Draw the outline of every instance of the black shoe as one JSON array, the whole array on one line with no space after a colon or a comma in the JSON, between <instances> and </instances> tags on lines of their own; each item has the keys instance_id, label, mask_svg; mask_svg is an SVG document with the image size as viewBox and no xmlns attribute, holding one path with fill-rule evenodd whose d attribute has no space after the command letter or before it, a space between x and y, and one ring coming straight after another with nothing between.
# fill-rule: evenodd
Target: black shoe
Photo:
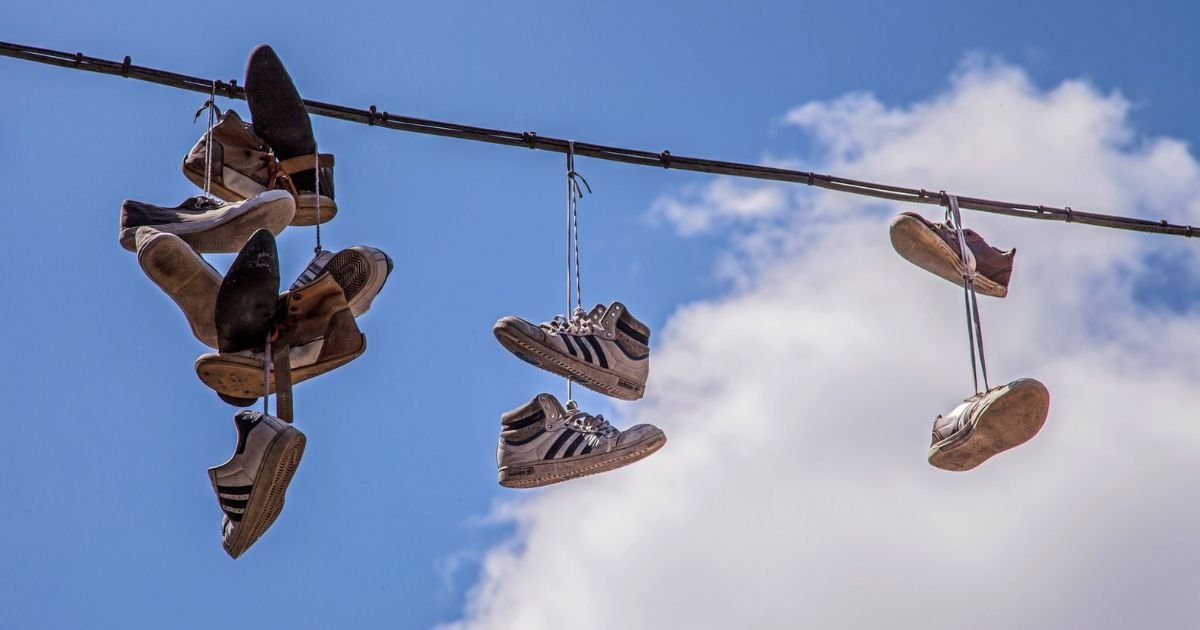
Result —
<instances>
[{"instance_id":1,"label":"black shoe","mask_svg":"<svg viewBox=\"0 0 1200 630\"><path fill-rule=\"evenodd\" d=\"M277 249L273 235L268 230L259 229L246 242L230 267L219 288L215 310L218 350L223 353L247 350L263 349L274 326L277 309L280 280Z\"/></svg>"}]
</instances>

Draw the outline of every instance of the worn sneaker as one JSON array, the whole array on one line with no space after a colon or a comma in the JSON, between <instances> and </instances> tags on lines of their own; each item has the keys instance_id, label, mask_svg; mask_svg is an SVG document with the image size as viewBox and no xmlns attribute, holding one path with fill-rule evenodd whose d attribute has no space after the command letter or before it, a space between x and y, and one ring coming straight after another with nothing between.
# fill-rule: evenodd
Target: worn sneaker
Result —
<instances>
[{"instance_id":1,"label":"worn sneaker","mask_svg":"<svg viewBox=\"0 0 1200 630\"><path fill-rule=\"evenodd\" d=\"M279 297L286 315L279 324L280 334L288 347L292 383L299 383L342 366L362 355L366 348L365 336L360 332L338 285L329 274L309 285ZM201 381L219 393L228 402L232 399L252 399L263 395L265 351L260 347L250 350L204 354L196 360L195 369ZM276 373L272 370L268 390L274 394Z\"/></svg>"},{"instance_id":2,"label":"worn sneaker","mask_svg":"<svg viewBox=\"0 0 1200 630\"><path fill-rule=\"evenodd\" d=\"M493 333L503 346L524 361L570 379L590 389L624 400L637 400L643 396L649 369L649 328L631 316L621 302L613 302L608 308L597 304L588 315L578 308L569 320L557 315L552 321L536 325L515 316L504 317L495 323Z\"/></svg>"},{"instance_id":3,"label":"worn sneaker","mask_svg":"<svg viewBox=\"0 0 1200 630\"><path fill-rule=\"evenodd\" d=\"M915 213L903 212L891 222L890 235L893 246L902 257L919 267L962 287L964 266L955 229L948 223L934 224ZM980 235L972 230L964 228L963 232L968 248L968 265L976 270L975 286L977 293L997 297L1006 297L1016 249L1003 251L988 245Z\"/></svg>"},{"instance_id":4,"label":"worn sneaker","mask_svg":"<svg viewBox=\"0 0 1200 630\"><path fill-rule=\"evenodd\" d=\"M317 223L318 200L321 223L331 220L338 211L334 198L333 171L334 160L332 155L326 154L317 155L317 146L307 110L290 76L277 55L269 45L259 45L253 50L247 63L245 89L254 132L269 145L280 162L280 169L289 176L298 192L296 225L312 225ZM317 196L317 176L321 179Z\"/></svg>"},{"instance_id":5,"label":"worn sneaker","mask_svg":"<svg viewBox=\"0 0 1200 630\"><path fill-rule=\"evenodd\" d=\"M633 463L654 453L666 443L666 435L654 425L640 424L622 432L610 425L599 415L593 415L580 411L572 400L564 409L553 395L542 393L524 405L501 416L501 431L497 451L498 481L502 486L519 488L543 486L578 477L610 471Z\"/></svg>"},{"instance_id":6,"label":"worn sneaker","mask_svg":"<svg viewBox=\"0 0 1200 630\"><path fill-rule=\"evenodd\" d=\"M235 352L248 349L260 349L264 347L268 336L274 328L277 309L279 284L278 254L274 238L270 232L264 229L256 232L245 242L220 285L215 306L215 324L218 342L217 348L222 352Z\"/></svg>"},{"instance_id":7,"label":"worn sneaker","mask_svg":"<svg viewBox=\"0 0 1200 630\"><path fill-rule=\"evenodd\" d=\"M289 193L282 191L267 191L255 197L236 203L225 203L201 196L191 197L172 209L132 200L124 200L120 214L120 243L126 250L135 251L137 229L144 226L152 227L162 232L176 234L199 253L235 253L254 231L264 228L275 234L280 233L291 222L296 207Z\"/></svg>"},{"instance_id":8,"label":"worn sneaker","mask_svg":"<svg viewBox=\"0 0 1200 630\"><path fill-rule=\"evenodd\" d=\"M353 246L336 253L323 250L318 254L291 286L293 290L303 287L311 283L324 272L328 271L342 288L352 314L357 317L368 311L374 298L382 288L393 268L393 262L385 253L378 249L364 246Z\"/></svg>"},{"instance_id":9,"label":"worn sneaker","mask_svg":"<svg viewBox=\"0 0 1200 630\"><path fill-rule=\"evenodd\" d=\"M142 227L137 230L135 239L138 262L145 274L173 300L184 314L195 337L209 347L216 348L218 343L215 322L215 305L222 278L218 272L178 236L148 227Z\"/></svg>"},{"instance_id":10,"label":"worn sneaker","mask_svg":"<svg viewBox=\"0 0 1200 630\"><path fill-rule=\"evenodd\" d=\"M225 463L209 469L209 476L224 515L222 523L223 547L232 558L237 558L256 542L273 523L283 509L286 491L302 457L306 442L305 436L298 430L275 417L252 411L240 411L233 417L238 439L234 455Z\"/></svg>"},{"instance_id":11,"label":"worn sneaker","mask_svg":"<svg viewBox=\"0 0 1200 630\"><path fill-rule=\"evenodd\" d=\"M1033 379L1019 379L1011 383L968 398L948 414L937 418L932 430L932 445L927 456L931 465L945 470L962 471L973 469L994 455L1025 443L1037 434L1046 420L1049 406L1049 392L1043 384Z\"/></svg>"}]
</instances>

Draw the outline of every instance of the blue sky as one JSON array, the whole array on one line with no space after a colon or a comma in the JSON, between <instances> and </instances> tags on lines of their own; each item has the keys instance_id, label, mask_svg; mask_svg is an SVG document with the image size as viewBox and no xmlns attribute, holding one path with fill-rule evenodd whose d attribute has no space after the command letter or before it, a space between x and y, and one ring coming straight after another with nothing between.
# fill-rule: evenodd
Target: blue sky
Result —
<instances>
[{"instance_id":1,"label":"blue sky","mask_svg":"<svg viewBox=\"0 0 1200 630\"><path fill-rule=\"evenodd\" d=\"M511 313L542 321L563 310L563 162L560 155L413 135L314 117L319 147L336 155L339 216L321 230L327 248L372 244L393 256L396 271L360 326L368 338L368 353L347 367L296 388L296 417L310 442L279 522L243 558L232 562L220 548L220 513L204 472L233 452L233 411L197 380L191 364L203 351L177 310L117 243L117 211L125 197L171 206L198 191L180 174L180 160L204 129L190 118L204 96L148 84L0 58L7 90L0 119L0 171L8 203L1 243L10 263L0 324L9 332L1 400L10 428L0 445L7 471L0 541L0 628L122 627L426 627L463 618L486 556L524 529L496 517L518 495L495 484L494 451L499 415L545 390L561 396L562 382L509 356L490 335L491 322ZM238 3L46 2L9 9L0 39L142 64L203 77L240 80L252 46L272 43L305 97L396 113L688 155L754 162L782 158L823 167L836 162L808 129L785 120L792 108L867 91L888 108L928 101L945 90L968 56L983 53L1021 70L1037 91L1082 79L1102 95L1119 92L1130 106L1122 124L1141 138L1170 137L1192 147L1200 136L1196 7L1179 1L1136 10L1126 3L847 3L595 2L289 4L267 10ZM623 301L659 334L685 305L717 303L733 291L720 266L753 229L734 224L685 239L650 211L656 201L710 185L710 177L580 159L577 167L596 191L580 204L584 302ZM298 274L310 257L313 230L295 228L279 236L284 276ZM1138 300L1188 311L1192 304L1146 273ZM577 395L584 407L631 418L639 408L585 392ZM1136 241L1163 260L1179 260L1181 244L1162 236ZM1087 208L1157 217L1183 211L1141 205ZM669 475L648 462L613 475ZM1031 199L1020 188L1014 200L1068 203L1078 197ZM1007 191L1002 172L991 171L989 191ZM578 484L597 494L607 481L602 477ZM582 532L547 529L540 536L569 538ZM618 496L609 499L611 512L626 510ZM220 101L246 115L244 102ZM213 256L222 270L232 257Z\"/></svg>"}]
</instances>

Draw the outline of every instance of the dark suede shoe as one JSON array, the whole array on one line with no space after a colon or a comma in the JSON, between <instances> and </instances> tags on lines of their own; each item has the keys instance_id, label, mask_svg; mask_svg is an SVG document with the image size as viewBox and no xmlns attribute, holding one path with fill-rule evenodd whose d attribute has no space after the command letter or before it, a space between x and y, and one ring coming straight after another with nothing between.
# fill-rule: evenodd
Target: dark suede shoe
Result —
<instances>
[{"instance_id":1,"label":"dark suede shoe","mask_svg":"<svg viewBox=\"0 0 1200 630\"><path fill-rule=\"evenodd\" d=\"M268 230L258 230L246 242L230 267L218 291L215 312L218 348L222 352L237 352L243 350L264 348L269 334L274 330L280 281L277 250L274 238Z\"/></svg>"}]
</instances>

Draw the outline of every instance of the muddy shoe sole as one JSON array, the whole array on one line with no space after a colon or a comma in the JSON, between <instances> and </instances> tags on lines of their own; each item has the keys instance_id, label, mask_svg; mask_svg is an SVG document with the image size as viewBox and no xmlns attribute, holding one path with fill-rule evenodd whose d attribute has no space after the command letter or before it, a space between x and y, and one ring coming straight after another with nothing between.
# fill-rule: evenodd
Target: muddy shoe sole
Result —
<instances>
[{"instance_id":1,"label":"muddy shoe sole","mask_svg":"<svg viewBox=\"0 0 1200 630\"><path fill-rule=\"evenodd\" d=\"M588 364L541 343L525 334L520 327L502 319L494 325L493 333L502 346L526 362L573 381L587 388L618 399L631 401L641 399L644 393L645 385L621 376L609 370Z\"/></svg>"},{"instance_id":2,"label":"muddy shoe sole","mask_svg":"<svg viewBox=\"0 0 1200 630\"><path fill-rule=\"evenodd\" d=\"M225 541L225 550L235 560L259 539L278 517L284 506L286 492L302 457L306 444L306 437L294 427L287 427L273 441L260 466L256 483L250 493L242 520L238 523L237 531L231 540ZM215 490L217 487L216 472L210 471L210 477Z\"/></svg>"},{"instance_id":3,"label":"muddy shoe sole","mask_svg":"<svg viewBox=\"0 0 1200 630\"><path fill-rule=\"evenodd\" d=\"M963 276L964 268L958 253L953 249L920 219L900 214L890 224L890 236L892 245L899 255L911 263L960 287L964 286ZM981 274L976 274L975 289L978 294L1004 298L1007 294L1007 287L987 278Z\"/></svg>"},{"instance_id":4,"label":"muddy shoe sole","mask_svg":"<svg viewBox=\"0 0 1200 630\"><path fill-rule=\"evenodd\" d=\"M1047 419L1049 404L1049 392L1043 384L1033 379L1020 379L1006 386L1007 390L978 413L976 424L967 438L952 436L932 446L928 452L929 463L938 468L953 471L971 470L993 456L1025 443L1037 435Z\"/></svg>"},{"instance_id":5,"label":"muddy shoe sole","mask_svg":"<svg viewBox=\"0 0 1200 630\"><path fill-rule=\"evenodd\" d=\"M512 488L528 488L544 486L576 478L602 473L626 466L645 458L662 448L666 442L666 435L660 430L647 436L639 441L609 452L594 452L586 456L574 457L567 461L557 460L534 462L502 467L498 469L498 481L502 486Z\"/></svg>"},{"instance_id":6,"label":"muddy shoe sole","mask_svg":"<svg viewBox=\"0 0 1200 630\"><path fill-rule=\"evenodd\" d=\"M264 387L264 368L261 358L237 354L209 353L198 358L195 364L195 370L201 381L218 393L224 395L223 399L254 399L263 395ZM333 370L350 362L362 355L366 348L365 335L360 335L362 342L357 350L325 361L303 366L292 366L292 383L296 384ZM275 393L275 374L272 370L269 385L269 392Z\"/></svg>"},{"instance_id":7,"label":"muddy shoe sole","mask_svg":"<svg viewBox=\"0 0 1200 630\"><path fill-rule=\"evenodd\" d=\"M145 274L170 297L183 312L194 335L200 342L212 348L217 348L217 336L215 324L215 304L222 278L208 263L178 236L160 232L142 241L137 252L138 261Z\"/></svg>"}]
</instances>

